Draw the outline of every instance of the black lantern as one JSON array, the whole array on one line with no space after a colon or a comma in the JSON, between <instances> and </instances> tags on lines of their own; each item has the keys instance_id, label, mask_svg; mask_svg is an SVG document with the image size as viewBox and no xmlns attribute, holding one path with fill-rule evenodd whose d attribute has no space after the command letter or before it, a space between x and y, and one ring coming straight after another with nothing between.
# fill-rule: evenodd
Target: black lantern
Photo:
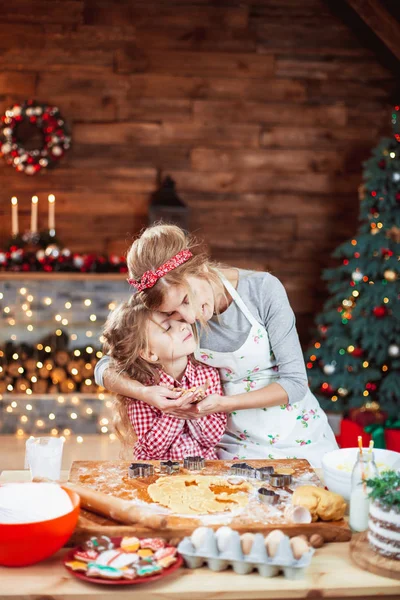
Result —
<instances>
[{"instance_id":1,"label":"black lantern","mask_svg":"<svg viewBox=\"0 0 400 600\"><path fill-rule=\"evenodd\" d=\"M187 231L189 223L189 208L176 193L175 182L171 177L166 176L159 187L152 195L149 207L149 225L162 221L166 223L177 225Z\"/></svg>"}]
</instances>

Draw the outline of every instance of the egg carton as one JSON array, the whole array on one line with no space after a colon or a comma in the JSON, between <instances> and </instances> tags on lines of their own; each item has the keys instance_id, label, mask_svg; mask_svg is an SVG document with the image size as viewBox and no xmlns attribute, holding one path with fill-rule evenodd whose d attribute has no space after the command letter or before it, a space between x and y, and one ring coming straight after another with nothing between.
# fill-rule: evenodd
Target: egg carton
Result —
<instances>
[{"instance_id":1,"label":"egg carton","mask_svg":"<svg viewBox=\"0 0 400 600\"><path fill-rule=\"evenodd\" d=\"M279 544L274 557L269 557L265 545L265 537L261 534L255 534L250 551L247 555L243 553L240 536L238 532L232 530L229 541L223 548L219 547L216 533L212 529L208 529L200 546L196 548L193 544L190 537L186 537L179 543L178 550L189 568L194 569L201 567L206 564L210 570L217 572L232 567L235 573L242 575L246 575L256 570L263 577L273 577L283 572L285 578L293 580L302 579L315 551L312 547L298 559L294 557L291 547L289 537L285 535Z\"/></svg>"}]
</instances>

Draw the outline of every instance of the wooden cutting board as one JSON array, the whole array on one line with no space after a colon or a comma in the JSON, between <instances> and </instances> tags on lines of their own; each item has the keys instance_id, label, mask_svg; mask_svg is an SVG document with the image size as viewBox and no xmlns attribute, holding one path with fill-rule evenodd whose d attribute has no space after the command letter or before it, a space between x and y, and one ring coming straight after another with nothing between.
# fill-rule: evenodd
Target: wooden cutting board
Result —
<instances>
[{"instance_id":1,"label":"wooden cutting board","mask_svg":"<svg viewBox=\"0 0 400 600\"><path fill-rule=\"evenodd\" d=\"M129 461L77 461L72 464L69 481L124 499L151 502L147 489L150 484L155 482L159 476L159 461L145 461L155 466L155 475L145 478L132 479L128 475ZM229 513L223 513L219 523L214 519L212 527L217 528L223 524L227 524L240 533L249 532L260 532L264 534L279 527L289 536L318 533L322 535L325 541L348 541L352 536L346 520L295 525L275 516L272 517L268 508L253 498L239 516L233 516L230 522L226 522ZM168 516L168 529L157 531L147 529L139 524L131 525L124 525L82 509L76 530L70 541L71 544L79 544L92 535L125 536L131 535L142 536L159 536L175 542L192 533L195 528L204 524L200 516L189 517L174 515ZM284 467L294 469L293 478L303 485L313 484L323 486L308 461L301 459L282 459L280 460L250 460L246 462L254 467L272 466L277 470ZM206 461L206 466L201 473L206 475L226 476L233 461ZM288 490L287 503L291 503L290 490ZM180 473L189 473L182 468ZM263 481L262 486L269 487Z\"/></svg>"}]
</instances>

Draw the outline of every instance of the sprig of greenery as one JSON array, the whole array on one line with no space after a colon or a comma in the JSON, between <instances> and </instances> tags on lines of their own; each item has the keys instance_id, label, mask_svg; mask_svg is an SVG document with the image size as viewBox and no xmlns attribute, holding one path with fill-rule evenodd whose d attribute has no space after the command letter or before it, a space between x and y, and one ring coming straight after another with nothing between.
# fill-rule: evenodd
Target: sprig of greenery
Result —
<instances>
[{"instance_id":1,"label":"sprig of greenery","mask_svg":"<svg viewBox=\"0 0 400 600\"><path fill-rule=\"evenodd\" d=\"M400 508L400 473L392 470L390 471L386 471L379 477L377 477L366 480L367 487L370 488L369 497L374 500L378 500L383 504L389 507L396 507Z\"/></svg>"}]
</instances>

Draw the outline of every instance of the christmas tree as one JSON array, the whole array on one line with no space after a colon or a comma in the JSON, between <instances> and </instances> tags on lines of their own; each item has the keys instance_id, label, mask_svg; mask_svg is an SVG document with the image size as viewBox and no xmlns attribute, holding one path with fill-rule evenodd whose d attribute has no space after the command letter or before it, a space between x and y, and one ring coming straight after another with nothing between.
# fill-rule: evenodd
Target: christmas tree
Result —
<instances>
[{"instance_id":1,"label":"christmas tree","mask_svg":"<svg viewBox=\"0 0 400 600\"><path fill-rule=\"evenodd\" d=\"M378 404L391 417L398 417L400 402L400 318L398 272L400 241L400 106L395 106L392 113L393 137L382 139L364 164L363 183L359 189L360 204L359 227L355 236L337 248L333 255L341 261L340 266L324 271L323 278L327 281L330 294L321 314L316 317L317 330L315 340L306 353L306 361L311 389L316 395L325 409L342 412L351 408Z\"/></svg>"}]
</instances>

